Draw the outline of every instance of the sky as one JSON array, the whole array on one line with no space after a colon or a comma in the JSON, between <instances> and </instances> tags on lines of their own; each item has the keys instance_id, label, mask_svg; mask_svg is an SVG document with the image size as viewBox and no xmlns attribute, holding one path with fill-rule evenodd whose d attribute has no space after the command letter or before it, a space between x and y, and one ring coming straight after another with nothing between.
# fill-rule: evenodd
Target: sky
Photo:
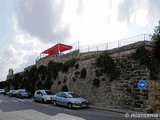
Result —
<instances>
[{"instance_id":1,"label":"sky","mask_svg":"<svg viewBox=\"0 0 160 120\"><path fill-rule=\"evenodd\" d=\"M125 38L130 37L141 34L153 34L155 26L157 26L160 19L160 13L159 15L160 7L160 0L0 0L0 81L5 81L9 70L11 67L14 71L14 73L21 72L26 67L35 64L35 62L40 53L46 49L58 43L72 44L78 41L81 46L86 45L96 44L103 43L108 43L119 40Z\"/></svg>"}]
</instances>

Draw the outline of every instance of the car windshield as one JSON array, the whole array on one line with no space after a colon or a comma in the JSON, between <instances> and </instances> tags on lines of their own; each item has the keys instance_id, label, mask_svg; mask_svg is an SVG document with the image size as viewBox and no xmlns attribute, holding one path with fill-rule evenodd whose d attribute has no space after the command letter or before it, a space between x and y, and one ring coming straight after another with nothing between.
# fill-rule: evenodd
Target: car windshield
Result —
<instances>
[{"instance_id":1,"label":"car windshield","mask_svg":"<svg viewBox=\"0 0 160 120\"><path fill-rule=\"evenodd\" d=\"M25 91L21 91L21 93L28 93Z\"/></svg>"},{"instance_id":2,"label":"car windshield","mask_svg":"<svg viewBox=\"0 0 160 120\"><path fill-rule=\"evenodd\" d=\"M25 89L23 89L19 91L23 92L29 92L29 91Z\"/></svg>"},{"instance_id":3,"label":"car windshield","mask_svg":"<svg viewBox=\"0 0 160 120\"><path fill-rule=\"evenodd\" d=\"M52 95L55 94L51 91L45 91L45 95Z\"/></svg>"},{"instance_id":4,"label":"car windshield","mask_svg":"<svg viewBox=\"0 0 160 120\"><path fill-rule=\"evenodd\" d=\"M79 98L80 96L75 93L69 93L68 96L70 98Z\"/></svg>"},{"instance_id":5,"label":"car windshield","mask_svg":"<svg viewBox=\"0 0 160 120\"><path fill-rule=\"evenodd\" d=\"M16 90L11 90L10 92L16 93L18 91Z\"/></svg>"},{"instance_id":6,"label":"car windshield","mask_svg":"<svg viewBox=\"0 0 160 120\"><path fill-rule=\"evenodd\" d=\"M4 91L4 89L0 89L0 91Z\"/></svg>"}]
</instances>

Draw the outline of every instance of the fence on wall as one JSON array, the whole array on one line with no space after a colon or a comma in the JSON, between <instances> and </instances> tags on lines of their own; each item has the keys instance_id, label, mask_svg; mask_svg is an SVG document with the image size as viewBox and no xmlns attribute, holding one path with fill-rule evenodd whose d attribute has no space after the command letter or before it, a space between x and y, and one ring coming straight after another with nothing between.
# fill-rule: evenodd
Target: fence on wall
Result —
<instances>
[{"instance_id":1,"label":"fence on wall","mask_svg":"<svg viewBox=\"0 0 160 120\"><path fill-rule=\"evenodd\" d=\"M70 44L73 48L70 50L66 51L62 53L59 54L61 55L73 52L74 51L79 50L80 53L91 52L95 51L99 51L108 50L121 47L127 45L142 41L150 41L152 36L148 34L142 34L140 35L135 36L128 38L119 40L119 41L112 42L108 43L98 44L83 46L80 46L80 45L79 41L74 43ZM48 55L45 55L43 56L38 57L36 61L39 60L39 59L44 57Z\"/></svg>"},{"instance_id":2,"label":"fence on wall","mask_svg":"<svg viewBox=\"0 0 160 120\"><path fill-rule=\"evenodd\" d=\"M108 50L120 47L134 43L142 41L150 41L152 36L148 34L142 34L140 35L134 36L129 38L118 40L120 41L110 42L112 43L107 43L92 45L78 47L81 49L79 49L81 53L95 51L99 51Z\"/></svg>"}]
</instances>

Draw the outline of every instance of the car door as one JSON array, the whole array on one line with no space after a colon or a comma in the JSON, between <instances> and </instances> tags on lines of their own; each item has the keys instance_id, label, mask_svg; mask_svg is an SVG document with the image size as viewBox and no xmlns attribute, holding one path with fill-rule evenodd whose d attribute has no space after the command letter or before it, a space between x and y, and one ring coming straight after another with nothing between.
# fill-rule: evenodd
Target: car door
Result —
<instances>
[{"instance_id":1,"label":"car door","mask_svg":"<svg viewBox=\"0 0 160 120\"><path fill-rule=\"evenodd\" d=\"M37 101L41 101L42 97L41 99L42 95L40 94L42 94L39 90L36 94L36 99Z\"/></svg>"},{"instance_id":2,"label":"car door","mask_svg":"<svg viewBox=\"0 0 160 120\"><path fill-rule=\"evenodd\" d=\"M62 99L61 94L63 93L57 93L57 94L55 98L56 101L58 105L62 105Z\"/></svg>"},{"instance_id":3,"label":"car door","mask_svg":"<svg viewBox=\"0 0 160 120\"><path fill-rule=\"evenodd\" d=\"M61 96L61 101L63 106L67 106L68 100L67 99L67 95L64 93L62 93Z\"/></svg>"}]
</instances>

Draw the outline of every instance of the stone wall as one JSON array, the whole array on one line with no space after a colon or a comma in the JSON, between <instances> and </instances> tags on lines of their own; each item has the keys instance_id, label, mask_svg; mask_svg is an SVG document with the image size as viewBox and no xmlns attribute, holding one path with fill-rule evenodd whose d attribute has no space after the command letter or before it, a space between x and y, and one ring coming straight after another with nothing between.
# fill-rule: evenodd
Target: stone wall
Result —
<instances>
[{"instance_id":1,"label":"stone wall","mask_svg":"<svg viewBox=\"0 0 160 120\"><path fill-rule=\"evenodd\" d=\"M76 92L89 100L90 104L101 107L112 108L117 108L133 110L140 111L145 111L151 108L155 111L160 110L160 104L159 97L160 95L159 90L160 82L154 81L149 81L149 75L150 71L145 66L141 66L139 61L134 60L132 56L136 51L136 47L137 48L144 45L147 50L152 50L153 46L152 42L142 41L144 42L139 42L129 45L107 51L113 59L116 64L116 69L120 72L120 76L115 80L110 81L110 76L106 74L103 74L99 77L96 76L96 72L95 60L97 56L101 51L90 52L86 53L79 53L79 51L74 51L74 52L62 55L55 54L42 58L36 62L37 68L41 65L45 66L52 60L56 62L64 62L72 58L77 58L78 60L76 64L79 64L79 68L74 67L70 68L67 73L59 72L56 80L52 79L53 83L51 89L52 91L56 92L61 91L63 85L68 86L69 91L73 91ZM136 86L140 79L146 80L148 85L146 89L141 90ZM82 68L86 68L87 74L86 78L81 78L80 76ZM101 86L97 87L92 84L94 79L100 80L100 85Z\"/></svg>"},{"instance_id":2,"label":"stone wall","mask_svg":"<svg viewBox=\"0 0 160 120\"><path fill-rule=\"evenodd\" d=\"M148 109L148 91L144 90L138 90L137 85L138 81L142 79L147 80L149 76L149 72L147 68L139 65L139 62L135 61L131 58L129 53L129 55L127 56L119 56L119 58L115 57L115 62L117 63L117 67L120 71L120 75L118 79L116 80L110 81L108 75L104 74L100 77L96 77L95 72L96 69L94 63L95 65L95 57L94 55L84 57L84 56L78 61L79 65L79 69L74 68L70 68L68 72L64 73L60 72L57 80L55 80L52 86L52 90L55 92L60 91L63 85L67 85L69 89L69 91L74 91L78 93L88 99L92 105L93 105L110 108L120 108L134 110L143 111L147 109ZM82 68L86 68L87 72L87 75L85 79L80 78L80 71L81 73ZM93 84L93 79L96 78L100 80L100 87L95 87ZM58 81L61 81L61 85L58 85ZM79 73L79 75L76 75L76 73ZM64 82L66 78L66 82L64 84Z\"/></svg>"},{"instance_id":3,"label":"stone wall","mask_svg":"<svg viewBox=\"0 0 160 120\"><path fill-rule=\"evenodd\" d=\"M47 66L48 63L52 60L55 62L64 62L72 58L78 58L79 56L79 50L78 50L71 52L67 54L62 55L64 54L57 54L49 55L40 59L36 62L37 67L39 67L41 65Z\"/></svg>"},{"instance_id":4,"label":"stone wall","mask_svg":"<svg viewBox=\"0 0 160 120\"><path fill-rule=\"evenodd\" d=\"M144 111L148 109L150 105L149 98L149 89L139 90L137 86L138 81L142 79L145 80L149 80L149 71L145 66L141 66L139 62L140 61L136 61L132 58L132 54L135 53L137 47L144 46L148 49L152 49L154 43L145 41L141 41L136 43L117 48L107 51L114 60L116 64L116 68L120 71L120 75L117 80L110 81L110 79L109 75L105 74L99 77L96 76L95 72L97 68L95 66L95 60L97 56L101 51L90 52L84 53L79 53L79 51L76 51L72 53L64 55L51 55L41 59L35 64L38 66L43 65L47 65L50 60L52 60L58 62L65 62L65 61L70 59L71 58L78 58L78 60L79 68L77 69L74 67L70 68L68 72L67 73L59 72L59 77L55 80L53 80L53 84L51 89L55 92L61 91L61 89L63 85L67 85L69 90L70 91L74 91L88 99L92 105L111 108L120 108L133 110ZM87 75L85 79L80 78L80 75L82 68L86 68L87 72ZM100 87L96 87L93 85L93 81L95 78L100 80ZM60 81L61 85L57 83Z\"/></svg>"},{"instance_id":5,"label":"stone wall","mask_svg":"<svg viewBox=\"0 0 160 120\"><path fill-rule=\"evenodd\" d=\"M150 108L152 108L154 112L160 112L160 81L156 80L149 80L148 83L149 87L148 88L149 92L149 96Z\"/></svg>"}]
</instances>

